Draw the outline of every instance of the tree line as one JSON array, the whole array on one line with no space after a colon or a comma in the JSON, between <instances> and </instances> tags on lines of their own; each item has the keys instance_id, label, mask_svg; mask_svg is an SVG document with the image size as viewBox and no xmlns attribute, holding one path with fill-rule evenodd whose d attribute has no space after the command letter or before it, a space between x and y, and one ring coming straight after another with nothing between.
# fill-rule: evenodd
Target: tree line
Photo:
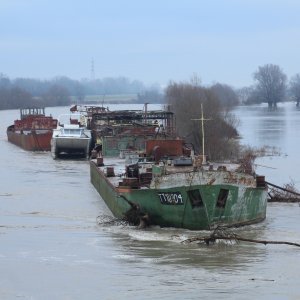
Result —
<instances>
[{"instance_id":1,"label":"tree line","mask_svg":"<svg viewBox=\"0 0 300 300\"><path fill-rule=\"evenodd\" d=\"M99 95L122 94L139 94L143 95L143 91L145 91L145 85L140 81L134 80L132 81L124 77L99 79L93 80L84 79L80 80L74 80L67 77L59 77L49 80L43 80L24 78L17 78L13 80L1 73L0 74L0 109L11 109L32 106L63 106L68 105L75 101L80 103L83 102L86 95Z\"/></svg>"},{"instance_id":2,"label":"tree line","mask_svg":"<svg viewBox=\"0 0 300 300\"><path fill-rule=\"evenodd\" d=\"M74 80L67 77L59 77L49 80L43 80L24 78L17 78L12 80L0 72L0 109L11 109L32 106L62 106L69 105L73 102L79 103L83 103L87 95L104 95L127 94L137 94L135 103L164 103L167 96L168 87L164 92L159 86L146 87L141 81L135 80L130 80L124 77L89 80L88 79ZM251 105L249 104L268 103L269 108L276 108L278 102L292 100L296 102L298 107L300 104L300 74L296 74L288 80L287 76L278 65L271 64L267 64L259 67L253 74L253 84L249 86L238 89L219 83L213 84L210 88L219 98L221 102L225 102L228 107L239 104ZM197 84L198 78L193 78L193 83Z\"/></svg>"}]
</instances>

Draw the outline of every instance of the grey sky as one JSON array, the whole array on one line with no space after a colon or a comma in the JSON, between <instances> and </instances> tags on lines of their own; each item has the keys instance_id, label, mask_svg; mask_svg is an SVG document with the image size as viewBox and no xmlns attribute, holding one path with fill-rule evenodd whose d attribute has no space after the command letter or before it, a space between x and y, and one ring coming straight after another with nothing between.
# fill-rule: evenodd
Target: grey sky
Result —
<instances>
[{"instance_id":1,"label":"grey sky","mask_svg":"<svg viewBox=\"0 0 300 300\"><path fill-rule=\"evenodd\" d=\"M300 1L294 0L142 0L112 0L106 1L98 0L0 0L0 71L11 78L24 77L44 79L64 75L74 79L91 78L91 62L93 58L96 78L124 76L133 79L141 80L147 84L158 83L164 85L171 81L188 81L195 72L206 85L217 81L239 87L253 84L252 74L261 65L271 63L279 65L289 77L300 72L299 60L300 46Z\"/></svg>"}]
</instances>

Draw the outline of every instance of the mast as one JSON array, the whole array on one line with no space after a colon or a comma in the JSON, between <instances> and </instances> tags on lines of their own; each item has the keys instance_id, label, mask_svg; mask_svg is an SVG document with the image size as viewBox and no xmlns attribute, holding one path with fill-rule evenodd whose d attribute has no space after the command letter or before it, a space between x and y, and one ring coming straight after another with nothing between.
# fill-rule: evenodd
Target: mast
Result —
<instances>
[{"instance_id":1,"label":"mast","mask_svg":"<svg viewBox=\"0 0 300 300\"><path fill-rule=\"evenodd\" d=\"M202 160L203 164L207 163L206 162L205 152L205 148L204 143L205 143L204 130L204 125L203 110L203 105L201 102L201 119L202 135L202 157L203 155Z\"/></svg>"},{"instance_id":2,"label":"mast","mask_svg":"<svg viewBox=\"0 0 300 300\"><path fill-rule=\"evenodd\" d=\"M145 111L144 116L144 123L147 123L147 114L148 104L147 101L144 105L144 113Z\"/></svg>"},{"instance_id":3,"label":"mast","mask_svg":"<svg viewBox=\"0 0 300 300\"><path fill-rule=\"evenodd\" d=\"M204 118L203 109L203 105L201 102L201 118L199 119L191 119L197 121L201 121L201 125L202 141L202 164L205 164L206 163L205 148L205 136L204 125L204 121L212 120L210 119L206 119Z\"/></svg>"}]
</instances>

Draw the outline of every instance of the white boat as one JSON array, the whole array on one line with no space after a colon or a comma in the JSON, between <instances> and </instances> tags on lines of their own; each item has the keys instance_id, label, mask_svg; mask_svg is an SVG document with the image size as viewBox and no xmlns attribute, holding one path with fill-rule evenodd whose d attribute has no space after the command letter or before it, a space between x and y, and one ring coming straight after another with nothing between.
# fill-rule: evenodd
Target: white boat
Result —
<instances>
[{"instance_id":1,"label":"white boat","mask_svg":"<svg viewBox=\"0 0 300 300\"><path fill-rule=\"evenodd\" d=\"M89 156L91 144L91 130L86 129L86 120L84 116L80 114L71 114L66 115L62 115L58 118L59 120L57 128L53 130L53 133L51 141L51 151L53 158L65 156L72 156L74 155L83 157L88 158Z\"/></svg>"}]
</instances>

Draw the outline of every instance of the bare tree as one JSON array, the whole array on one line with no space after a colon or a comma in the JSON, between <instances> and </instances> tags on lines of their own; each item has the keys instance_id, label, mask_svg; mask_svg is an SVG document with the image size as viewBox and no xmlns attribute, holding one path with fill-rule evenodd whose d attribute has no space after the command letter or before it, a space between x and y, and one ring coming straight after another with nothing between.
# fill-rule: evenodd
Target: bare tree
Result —
<instances>
[{"instance_id":1,"label":"bare tree","mask_svg":"<svg viewBox=\"0 0 300 300\"><path fill-rule=\"evenodd\" d=\"M0 109L13 109L20 108L33 107L38 105L37 101L33 98L31 94L24 90L18 87L14 87L10 88L0 88Z\"/></svg>"},{"instance_id":2,"label":"bare tree","mask_svg":"<svg viewBox=\"0 0 300 300\"><path fill-rule=\"evenodd\" d=\"M163 103L163 94L162 94L156 89L149 89L151 90L146 90L142 93L138 93L136 102L139 103Z\"/></svg>"},{"instance_id":3,"label":"bare tree","mask_svg":"<svg viewBox=\"0 0 300 300\"><path fill-rule=\"evenodd\" d=\"M42 96L43 100L46 106L59 106L70 105L71 101L71 99L68 91L65 87L58 85L52 85L45 95Z\"/></svg>"},{"instance_id":4,"label":"bare tree","mask_svg":"<svg viewBox=\"0 0 300 300\"><path fill-rule=\"evenodd\" d=\"M245 104L251 104L249 103L248 102L250 97L253 92L254 88L253 86L248 86L250 87L243 87L237 90L236 92L240 103Z\"/></svg>"},{"instance_id":5,"label":"bare tree","mask_svg":"<svg viewBox=\"0 0 300 300\"><path fill-rule=\"evenodd\" d=\"M286 86L287 76L283 72L278 65L268 64L259 67L257 72L254 73L254 78L257 82L256 87L256 94L259 98L261 102L267 102L269 107L269 108L276 107L278 102L280 102L284 100L286 90Z\"/></svg>"},{"instance_id":6,"label":"bare tree","mask_svg":"<svg viewBox=\"0 0 300 300\"><path fill-rule=\"evenodd\" d=\"M296 102L296 106L299 107L300 103L300 74L297 74L290 79L289 87L289 91L292 97Z\"/></svg>"},{"instance_id":7,"label":"bare tree","mask_svg":"<svg viewBox=\"0 0 300 300\"><path fill-rule=\"evenodd\" d=\"M177 130L179 136L184 137L185 141L193 144L196 152L201 153L202 145L202 138L201 125L200 121L192 120L201 118L201 103L203 107L204 119L210 119L204 122L206 156L207 155L212 159L229 158L233 149L229 150L233 138L237 136L237 131L233 125L233 118L223 113L224 109L215 93L211 89L184 83L171 83L166 90L166 101L171 106L171 110L175 113Z\"/></svg>"},{"instance_id":8,"label":"bare tree","mask_svg":"<svg viewBox=\"0 0 300 300\"><path fill-rule=\"evenodd\" d=\"M235 92L233 88L232 89L229 85L217 83L211 87L211 89L217 96L222 105L225 109L230 110L235 106L239 104L239 99L236 92Z\"/></svg>"}]
</instances>

